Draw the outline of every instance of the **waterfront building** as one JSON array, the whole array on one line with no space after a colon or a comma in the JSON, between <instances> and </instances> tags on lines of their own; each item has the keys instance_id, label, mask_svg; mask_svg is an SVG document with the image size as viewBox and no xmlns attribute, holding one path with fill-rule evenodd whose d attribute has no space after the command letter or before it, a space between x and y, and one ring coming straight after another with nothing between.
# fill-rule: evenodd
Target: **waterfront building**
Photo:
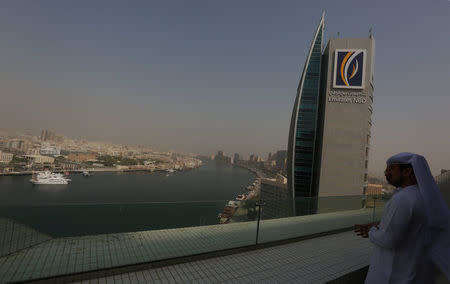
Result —
<instances>
[{"instance_id":1,"label":"waterfront building","mask_svg":"<svg viewBox=\"0 0 450 284\"><path fill-rule=\"evenodd\" d=\"M8 153L0 151L0 163L8 163L12 161L14 155L12 153Z\"/></svg>"},{"instance_id":2,"label":"waterfront building","mask_svg":"<svg viewBox=\"0 0 450 284\"><path fill-rule=\"evenodd\" d=\"M72 153L68 155L67 159L71 161L77 162L96 161L97 155L96 153Z\"/></svg>"},{"instance_id":3,"label":"waterfront building","mask_svg":"<svg viewBox=\"0 0 450 284\"><path fill-rule=\"evenodd\" d=\"M234 156L234 161L235 163L240 161L241 160L241 156L237 153L235 153Z\"/></svg>"},{"instance_id":4,"label":"waterfront building","mask_svg":"<svg viewBox=\"0 0 450 284\"><path fill-rule=\"evenodd\" d=\"M38 155L24 155L24 157L28 159L28 160L34 164L53 164L55 159L53 157Z\"/></svg>"},{"instance_id":5,"label":"waterfront building","mask_svg":"<svg viewBox=\"0 0 450 284\"><path fill-rule=\"evenodd\" d=\"M306 211L311 212L317 207L317 196L324 196L361 195L367 185L367 174L373 95L373 71L374 39L371 34L368 38L331 38L323 49L324 37L324 16L322 16L313 38L305 63L298 87L292 114L288 143L287 166L288 188L293 198L302 199L309 196L314 204L307 205L304 213L301 205L295 206L297 215L303 215Z\"/></svg>"},{"instance_id":6,"label":"waterfront building","mask_svg":"<svg viewBox=\"0 0 450 284\"><path fill-rule=\"evenodd\" d=\"M101 163L93 163L92 166L95 167L100 168L105 167L105 165Z\"/></svg>"}]
</instances>

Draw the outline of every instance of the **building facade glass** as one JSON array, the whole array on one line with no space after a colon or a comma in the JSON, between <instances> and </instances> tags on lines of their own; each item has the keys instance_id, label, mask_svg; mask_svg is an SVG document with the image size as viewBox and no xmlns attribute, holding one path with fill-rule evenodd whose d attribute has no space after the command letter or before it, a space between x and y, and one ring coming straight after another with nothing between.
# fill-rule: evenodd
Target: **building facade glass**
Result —
<instances>
[{"instance_id":1,"label":"building facade glass","mask_svg":"<svg viewBox=\"0 0 450 284\"><path fill-rule=\"evenodd\" d=\"M323 31L324 17L323 16L317 28L300 81L294 106L291 123L288 146L288 165L287 169L288 179L288 187L293 196L294 200L297 200L295 207L296 215L304 215L313 211L314 204L305 203L306 197L313 197L317 196L313 180L314 174L314 165L315 141L317 134L317 116L319 100L320 77L322 54Z\"/></svg>"}]
</instances>

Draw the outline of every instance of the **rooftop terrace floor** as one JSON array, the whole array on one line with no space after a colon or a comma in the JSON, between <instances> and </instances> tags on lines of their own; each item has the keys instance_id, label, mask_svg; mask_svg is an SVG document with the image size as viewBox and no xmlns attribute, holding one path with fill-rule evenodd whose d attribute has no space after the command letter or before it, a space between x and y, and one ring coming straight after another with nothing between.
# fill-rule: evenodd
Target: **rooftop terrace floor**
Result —
<instances>
[{"instance_id":1,"label":"rooftop terrace floor","mask_svg":"<svg viewBox=\"0 0 450 284\"><path fill-rule=\"evenodd\" d=\"M219 225L112 234L59 238L50 238L13 221L3 219L4 223L2 234L2 251L4 255L0 257L0 283L17 282L59 277L149 263L214 252L226 251L232 249L255 246L256 222L247 222ZM355 258L354 251L369 254L370 245L367 240L358 238L351 233L333 235L325 238L318 238L275 248L267 248L264 252L270 253L266 257L258 256L259 252L251 250L241 256L255 255L255 259L245 259L249 264L243 271L251 271L265 266L257 263L266 258L266 264L284 263L280 268L286 265L285 261L291 260L293 265L305 262L306 272L317 267L304 261L323 263L327 258L334 265L331 255L340 258L347 253L354 252L351 256ZM350 227L357 223L367 222L372 214L367 210L354 210L305 216L267 220L261 221L258 243L265 244L323 233ZM231 265L230 273L237 273L241 265ZM285 248L286 252L270 255ZM336 271L346 271L341 266ZM361 265L367 265L368 261L363 261ZM237 255L230 258L240 259Z\"/></svg>"},{"instance_id":2,"label":"rooftop terrace floor","mask_svg":"<svg viewBox=\"0 0 450 284\"><path fill-rule=\"evenodd\" d=\"M369 260L372 247L371 243L366 239L356 236L354 232L344 232L325 236L261 249L185 263L172 265L100 278L91 279L88 283L219 283L324 283L365 267L369 264Z\"/></svg>"}]
</instances>

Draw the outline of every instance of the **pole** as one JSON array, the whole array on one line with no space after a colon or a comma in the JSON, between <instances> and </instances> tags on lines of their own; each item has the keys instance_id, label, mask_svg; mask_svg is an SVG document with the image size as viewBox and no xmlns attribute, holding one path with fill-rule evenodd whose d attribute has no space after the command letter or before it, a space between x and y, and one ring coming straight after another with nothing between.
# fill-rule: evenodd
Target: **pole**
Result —
<instances>
[{"instance_id":1,"label":"pole","mask_svg":"<svg viewBox=\"0 0 450 284\"><path fill-rule=\"evenodd\" d=\"M256 242L255 240L256 245L258 244L259 232L260 221L261 215L261 210L263 205L264 207L265 203L261 200L254 205L258 206L258 217L257 221L256 236Z\"/></svg>"}]
</instances>

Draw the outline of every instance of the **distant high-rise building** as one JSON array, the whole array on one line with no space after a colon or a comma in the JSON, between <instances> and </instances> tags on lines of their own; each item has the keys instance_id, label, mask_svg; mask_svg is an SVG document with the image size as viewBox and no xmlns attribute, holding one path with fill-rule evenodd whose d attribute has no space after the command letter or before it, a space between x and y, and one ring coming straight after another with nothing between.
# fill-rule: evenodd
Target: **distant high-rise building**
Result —
<instances>
[{"instance_id":1,"label":"distant high-rise building","mask_svg":"<svg viewBox=\"0 0 450 284\"><path fill-rule=\"evenodd\" d=\"M234 162L237 162L241 160L241 158L239 154L237 153L235 153L234 156Z\"/></svg>"},{"instance_id":2,"label":"distant high-rise building","mask_svg":"<svg viewBox=\"0 0 450 284\"><path fill-rule=\"evenodd\" d=\"M41 141L49 141L54 140L55 136L56 135L52 132L48 130L42 130L41 133L41 137L40 135Z\"/></svg>"},{"instance_id":3,"label":"distant high-rise building","mask_svg":"<svg viewBox=\"0 0 450 284\"><path fill-rule=\"evenodd\" d=\"M40 137L41 141L46 141L47 135L47 130L42 130L41 133Z\"/></svg>"},{"instance_id":4,"label":"distant high-rise building","mask_svg":"<svg viewBox=\"0 0 450 284\"><path fill-rule=\"evenodd\" d=\"M276 162L276 167L282 170L283 169L285 168L285 163L287 155L287 151L285 150L282 150L278 151L273 155Z\"/></svg>"},{"instance_id":5,"label":"distant high-rise building","mask_svg":"<svg viewBox=\"0 0 450 284\"><path fill-rule=\"evenodd\" d=\"M7 146L6 148L10 151L14 151L25 152L29 149L30 145L31 144L27 141L20 139L12 139L7 142Z\"/></svg>"},{"instance_id":6,"label":"distant high-rise building","mask_svg":"<svg viewBox=\"0 0 450 284\"><path fill-rule=\"evenodd\" d=\"M259 156L255 154L251 154L249 157L249 162L254 163L262 162L263 161L262 157Z\"/></svg>"},{"instance_id":7,"label":"distant high-rise building","mask_svg":"<svg viewBox=\"0 0 450 284\"><path fill-rule=\"evenodd\" d=\"M228 163L232 163L232 158L225 155L223 151L218 151L217 155L215 157L215 161L223 162Z\"/></svg>"},{"instance_id":8,"label":"distant high-rise building","mask_svg":"<svg viewBox=\"0 0 450 284\"><path fill-rule=\"evenodd\" d=\"M8 147L7 146L8 144L6 139L1 139L0 137L0 149L4 149Z\"/></svg>"},{"instance_id":9,"label":"distant high-rise building","mask_svg":"<svg viewBox=\"0 0 450 284\"><path fill-rule=\"evenodd\" d=\"M373 95L373 81L374 41L372 35L366 38L331 38L323 50L323 42L324 16L322 16L313 39L300 80L293 109L288 144L287 166L288 188L294 198L310 197L316 201L318 196L342 195L361 195L367 184L367 171ZM313 211L316 204L305 205L294 204L297 216Z\"/></svg>"}]
</instances>

